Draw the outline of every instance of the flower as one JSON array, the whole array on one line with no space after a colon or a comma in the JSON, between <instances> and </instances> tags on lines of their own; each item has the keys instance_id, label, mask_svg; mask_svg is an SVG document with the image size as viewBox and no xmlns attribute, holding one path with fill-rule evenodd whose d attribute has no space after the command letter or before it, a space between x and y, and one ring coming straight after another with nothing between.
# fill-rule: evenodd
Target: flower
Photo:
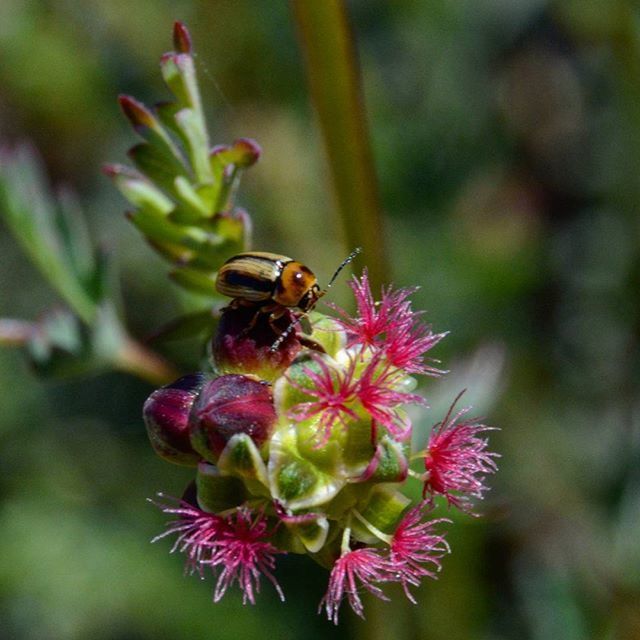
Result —
<instances>
[{"instance_id":1,"label":"flower","mask_svg":"<svg viewBox=\"0 0 640 640\"><path fill-rule=\"evenodd\" d=\"M337 320L349 337L349 346L357 344L363 347L372 347L383 352L388 363L398 369L402 369L408 374L419 374L435 376L442 375L442 371L423 362L423 355L437 344L447 333L434 334L429 326L419 322L420 313L412 310L409 296L415 292L416 288L403 288L394 291L391 287L383 288L380 302L375 301L370 288L367 270L365 269L360 279L354 277L350 284L356 300L357 310L356 316L352 316L336 306L332 305L342 317Z\"/></svg>"},{"instance_id":2,"label":"flower","mask_svg":"<svg viewBox=\"0 0 640 640\"><path fill-rule=\"evenodd\" d=\"M359 617L364 618L362 602L358 590L358 582L368 591L382 600L389 600L379 587L375 586L375 582L386 582L394 579L389 561L383 556L379 550L372 548L365 547L345 552L335 562L330 574L328 589L320 603L318 613L324 608L328 618L337 626L339 609L345 594L352 609Z\"/></svg>"},{"instance_id":3,"label":"flower","mask_svg":"<svg viewBox=\"0 0 640 640\"><path fill-rule=\"evenodd\" d=\"M213 599L216 603L224 596L229 586L236 581L243 592L243 604L250 603L255 605L255 593L259 592L260 576L264 575L274 586L280 598L284 602L284 595L272 572L275 566L275 555L282 552L267 540L272 532L268 530L267 518L261 512L255 513L243 506L224 520L224 524L210 558L203 562L214 568L218 567L222 568L215 587Z\"/></svg>"},{"instance_id":4,"label":"flower","mask_svg":"<svg viewBox=\"0 0 640 640\"><path fill-rule=\"evenodd\" d=\"M411 422L396 411L400 404L413 403L426 405L426 401L421 396L397 390L401 383L406 376L383 362L381 357L378 353L367 365L357 383L356 391L358 399L373 419L374 423L378 423L387 428L392 435L402 441L406 439L411 433Z\"/></svg>"},{"instance_id":5,"label":"flower","mask_svg":"<svg viewBox=\"0 0 640 640\"><path fill-rule=\"evenodd\" d=\"M191 503L185 498L179 499L159 493L158 497L168 501L164 503L151 501L165 513L177 516L179 518L168 523L168 527L164 532L152 539L152 543L174 534L179 534L171 549L171 553L178 551L186 554L185 571L191 574L195 572L202 576L202 562L208 558L217 543L225 524L224 519L217 515L206 512Z\"/></svg>"},{"instance_id":6,"label":"flower","mask_svg":"<svg viewBox=\"0 0 640 640\"><path fill-rule=\"evenodd\" d=\"M413 508L406 514L397 527L392 538L390 554L390 560L397 574L397 579L401 582L408 599L415 604L415 600L408 588L409 585L418 586L423 577L436 578L435 572L440 571L441 567L440 559L445 554L450 552L450 548L443 535L436 534L433 530L434 526L442 522L451 522L445 519L439 519L428 521L423 521L425 504L422 503ZM431 565L434 569L428 569L423 565Z\"/></svg>"},{"instance_id":7,"label":"flower","mask_svg":"<svg viewBox=\"0 0 640 640\"><path fill-rule=\"evenodd\" d=\"M384 353L389 363L395 367L411 374L429 375L435 377L442 375L443 371L427 364L423 360L423 354L432 348L446 336L449 332L434 334L428 326L414 321L417 314L409 312L412 316L407 315L406 322L388 335L384 345Z\"/></svg>"},{"instance_id":8,"label":"flower","mask_svg":"<svg viewBox=\"0 0 640 640\"><path fill-rule=\"evenodd\" d=\"M469 408L461 409L451 419L451 413L460 394L453 403L445 419L433 427L424 457L424 462L426 471L423 492L423 497L429 494L432 499L435 494L443 495L449 504L469 512L471 508L469 501L471 497L482 499L483 493L489 489L484 482L484 475L493 473L498 470L495 459L499 454L487 451L488 439L477 436L480 432L496 429L480 423L474 419L463 419Z\"/></svg>"},{"instance_id":9,"label":"flower","mask_svg":"<svg viewBox=\"0 0 640 640\"><path fill-rule=\"evenodd\" d=\"M243 593L243 604L248 601L255 605L254 593L259 591L260 574L264 574L274 586L282 601L285 597L272 572L275 565L274 554L283 553L266 540L271 533L268 529L267 520L262 513L254 513L246 507L241 507L225 517L205 512L184 499L169 498L170 503L154 503L165 513L180 516L170 523L166 531L154 538L152 543L177 533L177 538L171 550L186 553L185 571L203 576L203 566L222 567L214 591L213 602L218 602L233 583L237 582ZM162 494L157 494L162 498L167 498Z\"/></svg>"},{"instance_id":10,"label":"flower","mask_svg":"<svg viewBox=\"0 0 640 640\"><path fill-rule=\"evenodd\" d=\"M358 314L354 317L335 305L330 305L343 316L338 321L350 338L350 345L356 343L366 346L378 346L382 340L381 336L395 330L407 321L407 314L411 315L410 304L406 299L415 289L400 289L396 291L392 291L391 287L382 290L382 299L379 303L374 300L370 287L367 269L365 268L360 279L354 276L349 284L354 294Z\"/></svg>"},{"instance_id":11,"label":"flower","mask_svg":"<svg viewBox=\"0 0 640 640\"><path fill-rule=\"evenodd\" d=\"M298 403L288 410L288 417L297 422L310 419L317 415L320 415L319 426L322 432L318 445L320 447L326 444L336 423L344 424L347 417L357 420L358 416L349 405L356 397L356 389L359 381L354 378L355 363L353 359L345 371L331 366L319 355L313 353L312 360L318 365L319 371L315 371L309 367L304 367L304 372L313 386L304 387L285 373L286 380L295 388L316 399L315 400Z\"/></svg>"}]
</instances>

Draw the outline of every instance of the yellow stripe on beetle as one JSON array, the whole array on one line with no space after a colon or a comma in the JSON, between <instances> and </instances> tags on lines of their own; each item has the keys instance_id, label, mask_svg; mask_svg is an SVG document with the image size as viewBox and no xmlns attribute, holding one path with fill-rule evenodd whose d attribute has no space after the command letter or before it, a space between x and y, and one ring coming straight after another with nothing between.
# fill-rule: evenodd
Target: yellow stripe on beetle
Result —
<instances>
[{"instance_id":1,"label":"yellow stripe on beetle","mask_svg":"<svg viewBox=\"0 0 640 640\"><path fill-rule=\"evenodd\" d=\"M219 271L216 283L216 290L222 294L238 300L257 303L271 301L284 307L298 308L305 312L311 309L324 292L320 290L316 277L310 269L301 263L283 255L266 252L246 252L234 256L225 262Z\"/></svg>"}]
</instances>

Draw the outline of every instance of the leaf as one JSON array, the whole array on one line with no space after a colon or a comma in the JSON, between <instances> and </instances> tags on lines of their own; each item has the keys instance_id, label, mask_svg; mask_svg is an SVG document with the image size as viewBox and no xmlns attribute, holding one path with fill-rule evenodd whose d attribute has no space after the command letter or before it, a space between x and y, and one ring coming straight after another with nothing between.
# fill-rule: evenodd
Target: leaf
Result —
<instances>
[{"instance_id":1,"label":"leaf","mask_svg":"<svg viewBox=\"0 0 640 640\"><path fill-rule=\"evenodd\" d=\"M96 310L95 292L87 286L97 259L88 239L88 235L82 215L77 204L67 192L57 201L51 197L40 159L33 148L25 145L12 150L6 149L0 150L0 212L11 231L41 273L84 321L91 322Z\"/></svg>"}]
</instances>

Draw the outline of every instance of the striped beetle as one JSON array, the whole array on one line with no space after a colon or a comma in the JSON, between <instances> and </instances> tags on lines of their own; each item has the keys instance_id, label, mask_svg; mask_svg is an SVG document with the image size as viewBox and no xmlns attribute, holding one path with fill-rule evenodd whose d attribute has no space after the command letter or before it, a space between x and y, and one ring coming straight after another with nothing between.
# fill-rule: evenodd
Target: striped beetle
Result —
<instances>
[{"instance_id":1,"label":"striped beetle","mask_svg":"<svg viewBox=\"0 0 640 640\"><path fill-rule=\"evenodd\" d=\"M306 314L314 308L320 298L325 295L343 268L351 262L362 250L357 247L340 265L333 275L326 288L321 290L315 275L310 269L300 262L283 255L267 252L246 252L238 254L228 259L219 270L216 282L216 291L233 299L230 306L248 306L255 305L257 309L256 316L260 313L269 313L272 320L279 318L289 309L298 309ZM296 324L292 323L280 336L274 345L274 349L287 337ZM251 329L253 322L247 329Z\"/></svg>"}]
</instances>

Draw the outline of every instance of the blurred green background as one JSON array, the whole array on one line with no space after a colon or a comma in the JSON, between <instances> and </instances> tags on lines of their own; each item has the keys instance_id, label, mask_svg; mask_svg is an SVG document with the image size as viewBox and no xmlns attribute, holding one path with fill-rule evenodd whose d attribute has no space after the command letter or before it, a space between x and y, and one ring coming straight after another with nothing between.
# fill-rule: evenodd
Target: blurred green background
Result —
<instances>
[{"instance_id":1,"label":"blurred green background","mask_svg":"<svg viewBox=\"0 0 640 640\"><path fill-rule=\"evenodd\" d=\"M476 410L502 430L490 437L503 459L480 518L458 517L449 537L453 550L438 581L421 586L418 607L407 604L398 590L391 603L369 603L366 624L345 613L337 630L314 612L326 586L326 573L304 557L280 560L278 572L288 600L283 606L267 584L256 607L243 607L236 592L213 606L210 585L181 575L182 559L168 554L169 543L148 544L166 518L144 500L159 490L178 495L192 474L157 459L148 444L139 411L152 386L122 373L51 382L34 377L19 350L0 350L0 637L14 639L299 638L529 639L640 638L640 399L638 341L640 326L640 12L634 2L622 0L400 0L351 0L347 5L359 52L370 131L383 207L391 283L421 287L414 299L436 330L452 331L436 353L452 374L423 388L434 409L415 418L427 430L463 386ZM140 338L198 303L166 283L166 267L122 216L126 204L99 169L105 161L122 161L134 138L116 104L117 93L130 93L150 104L168 96L158 73L158 56L170 49L172 20L185 20L194 38L200 81L215 143L250 135L263 146L263 158L244 178L238 202L254 216L254 246L295 256L310 265L324 283L348 248L343 241L320 136L314 117L290 7L285 2L166 0L2 0L0 7L0 144L29 140L41 151L53 183L71 186L79 195L95 238L114 251L128 326ZM35 319L57 299L1 225L0 317ZM174 347L170 355L185 371L198 366L193 348ZM331 292L335 302L347 301L344 281ZM378 258L363 254L356 268Z\"/></svg>"}]
</instances>

